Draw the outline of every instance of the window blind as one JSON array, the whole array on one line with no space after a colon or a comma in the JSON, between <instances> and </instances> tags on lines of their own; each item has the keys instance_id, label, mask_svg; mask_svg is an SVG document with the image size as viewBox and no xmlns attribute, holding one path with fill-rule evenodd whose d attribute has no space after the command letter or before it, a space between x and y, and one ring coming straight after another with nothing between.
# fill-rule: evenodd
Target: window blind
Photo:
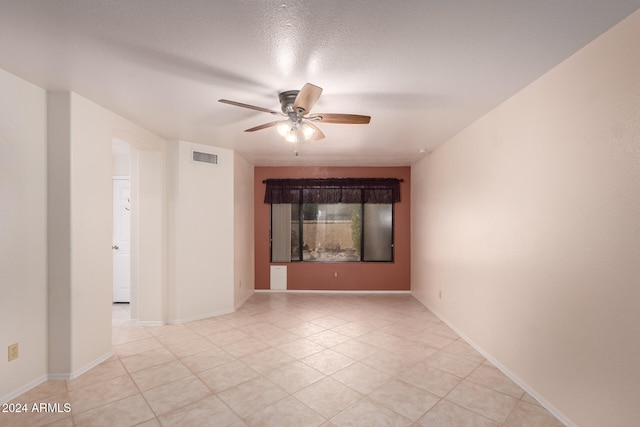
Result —
<instances>
[{"instance_id":1,"label":"window blind","mask_svg":"<svg viewBox=\"0 0 640 427\"><path fill-rule=\"evenodd\" d=\"M266 188L264 202L270 204L295 203L316 203L320 204L337 203L394 203L400 201L400 185L401 179L391 178L304 178L302 179L268 179L264 181Z\"/></svg>"}]
</instances>

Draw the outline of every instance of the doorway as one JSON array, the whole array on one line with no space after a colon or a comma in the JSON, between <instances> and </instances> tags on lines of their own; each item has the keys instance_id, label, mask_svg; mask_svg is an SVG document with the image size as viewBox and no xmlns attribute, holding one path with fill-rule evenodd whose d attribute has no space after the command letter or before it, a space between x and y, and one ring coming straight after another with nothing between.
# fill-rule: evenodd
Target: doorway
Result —
<instances>
[{"instance_id":1,"label":"doorway","mask_svg":"<svg viewBox=\"0 0 640 427\"><path fill-rule=\"evenodd\" d=\"M112 168L113 226L112 249L113 280L112 287L112 301L113 305L112 316L112 322L128 322L131 318L131 211L132 205L131 200L130 167L130 147L125 141L115 138L112 142Z\"/></svg>"},{"instance_id":2,"label":"doorway","mask_svg":"<svg viewBox=\"0 0 640 427\"><path fill-rule=\"evenodd\" d=\"M113 252L113 303L130 303L131 283L131 232L130 228L131 220L131 209L130 178L117 177L113 179L113 244L112 248Z\"/></svg>"},{"instance_id":3,"label":"doorway","mask_svg":"<svg viewBox=\"0 0 640 427\"><path fill-rule=\"evenodd\" d=\"M164 146L141 149L136 145L136 137L114 136L112 141L113 149L113 197L112 252L113 268L112 311L117 311L119 315L112 314L112 320L118 322L127 321L122 316L124 309L129 314L128 321L140 324L163 324L165 316L165 295L166 289L164 281L165 253L164 215L165 211L164 186Z\"/></svg>"}]
</instances>

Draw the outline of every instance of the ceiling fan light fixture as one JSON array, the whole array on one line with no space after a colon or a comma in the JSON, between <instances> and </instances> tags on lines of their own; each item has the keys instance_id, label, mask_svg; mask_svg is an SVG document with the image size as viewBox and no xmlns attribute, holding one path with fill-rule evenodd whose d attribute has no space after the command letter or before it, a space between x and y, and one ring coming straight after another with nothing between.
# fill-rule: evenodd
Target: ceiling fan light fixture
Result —
<instances>
[{"instance_id":1,"label":"ceiling fan light fixture","mask_svg":"<svg viewBox=\"0 0 640 427\"><path fill-rule=\"evenodd\" d=\"M292 131L284 137L287 142L293 143L297 143L298 141L298 136L296 131L292 129Z\"/></svg>"},{"instance_id":2,"label":"ceiling fan light fixture","mask_svg":"<svg viewBox=\"0 0 640 427\"><path fill-rule=\"evenodd\" d=\"M277 126L277 130L280 135L286 138L291 132L293 128L293 124L290 119L285 121L283 121Z\"/></svg>"},{"instance_id":3,"label":"ceiling fan light fixture","mask_svg":"<svg viewBox=\"0 0 640 427\"><path fill-rule=\"evenodd\" d=\"M280 135L283 136L286 141L291 143L295 143L299 141L298 131L298 127L296 123L289 119L280 123L277 127L277 130Z\"/></svg>"},{"instance_id":4,"label":"ceiling fan light fixture","mask_svg":"<svg viewBox=\"0 0 640 427\"><path fill-rule=\"evenodd\" d=\"M277 128L279 134L284 137L286 141L293 143L304 142L310 139L314 136L316 132L314 128L310 126L305 123L296 123L291 120L287 120L280 123Z\"/></svg>"},{"instance_id":5,"label":"ceiling fan light fixture","mask_svg":"<svg viewBox=\"0 0 640 427\"><path fill-rule=\"evenodd\" d=\"M303 133L305 140L307 140L311 139L315 135L316 131L314 128L305 123L301 123L300 127Z\"/></svg>"}]
</instances>

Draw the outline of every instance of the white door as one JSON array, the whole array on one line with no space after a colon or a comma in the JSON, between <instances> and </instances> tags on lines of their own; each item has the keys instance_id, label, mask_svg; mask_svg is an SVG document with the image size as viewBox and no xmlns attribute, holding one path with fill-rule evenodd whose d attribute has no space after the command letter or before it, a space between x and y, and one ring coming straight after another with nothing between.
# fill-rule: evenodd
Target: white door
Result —
<instances>
[{"instance_id":1,"label":"white door","mask_svg":"<svg viewBox=\"0 0 640 427\"><path fill-rule=\"evenodd\" d=\"M130 210L131 206L130 199L130 183L129 179L114 179L113 184L113 263L113 302L130 302Z\"/></svg>"}]
</instances>

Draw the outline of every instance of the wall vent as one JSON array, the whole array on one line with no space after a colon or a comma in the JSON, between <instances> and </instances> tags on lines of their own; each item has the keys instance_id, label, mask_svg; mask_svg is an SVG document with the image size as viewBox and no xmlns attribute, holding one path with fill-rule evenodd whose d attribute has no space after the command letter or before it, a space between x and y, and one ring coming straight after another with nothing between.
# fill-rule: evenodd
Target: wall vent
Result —
<instances>
[{"instance_id":1,"label":"wall vent","mask_svg":"<svg viewBox=\"0 0 640 427\"><path fill-rule=\"evenodd\" d=\"M201 162L213 164L218 164L218 155L214 154L196 151L192 151L192 161L197 162Z\"/></svg>"}]
</instances>

